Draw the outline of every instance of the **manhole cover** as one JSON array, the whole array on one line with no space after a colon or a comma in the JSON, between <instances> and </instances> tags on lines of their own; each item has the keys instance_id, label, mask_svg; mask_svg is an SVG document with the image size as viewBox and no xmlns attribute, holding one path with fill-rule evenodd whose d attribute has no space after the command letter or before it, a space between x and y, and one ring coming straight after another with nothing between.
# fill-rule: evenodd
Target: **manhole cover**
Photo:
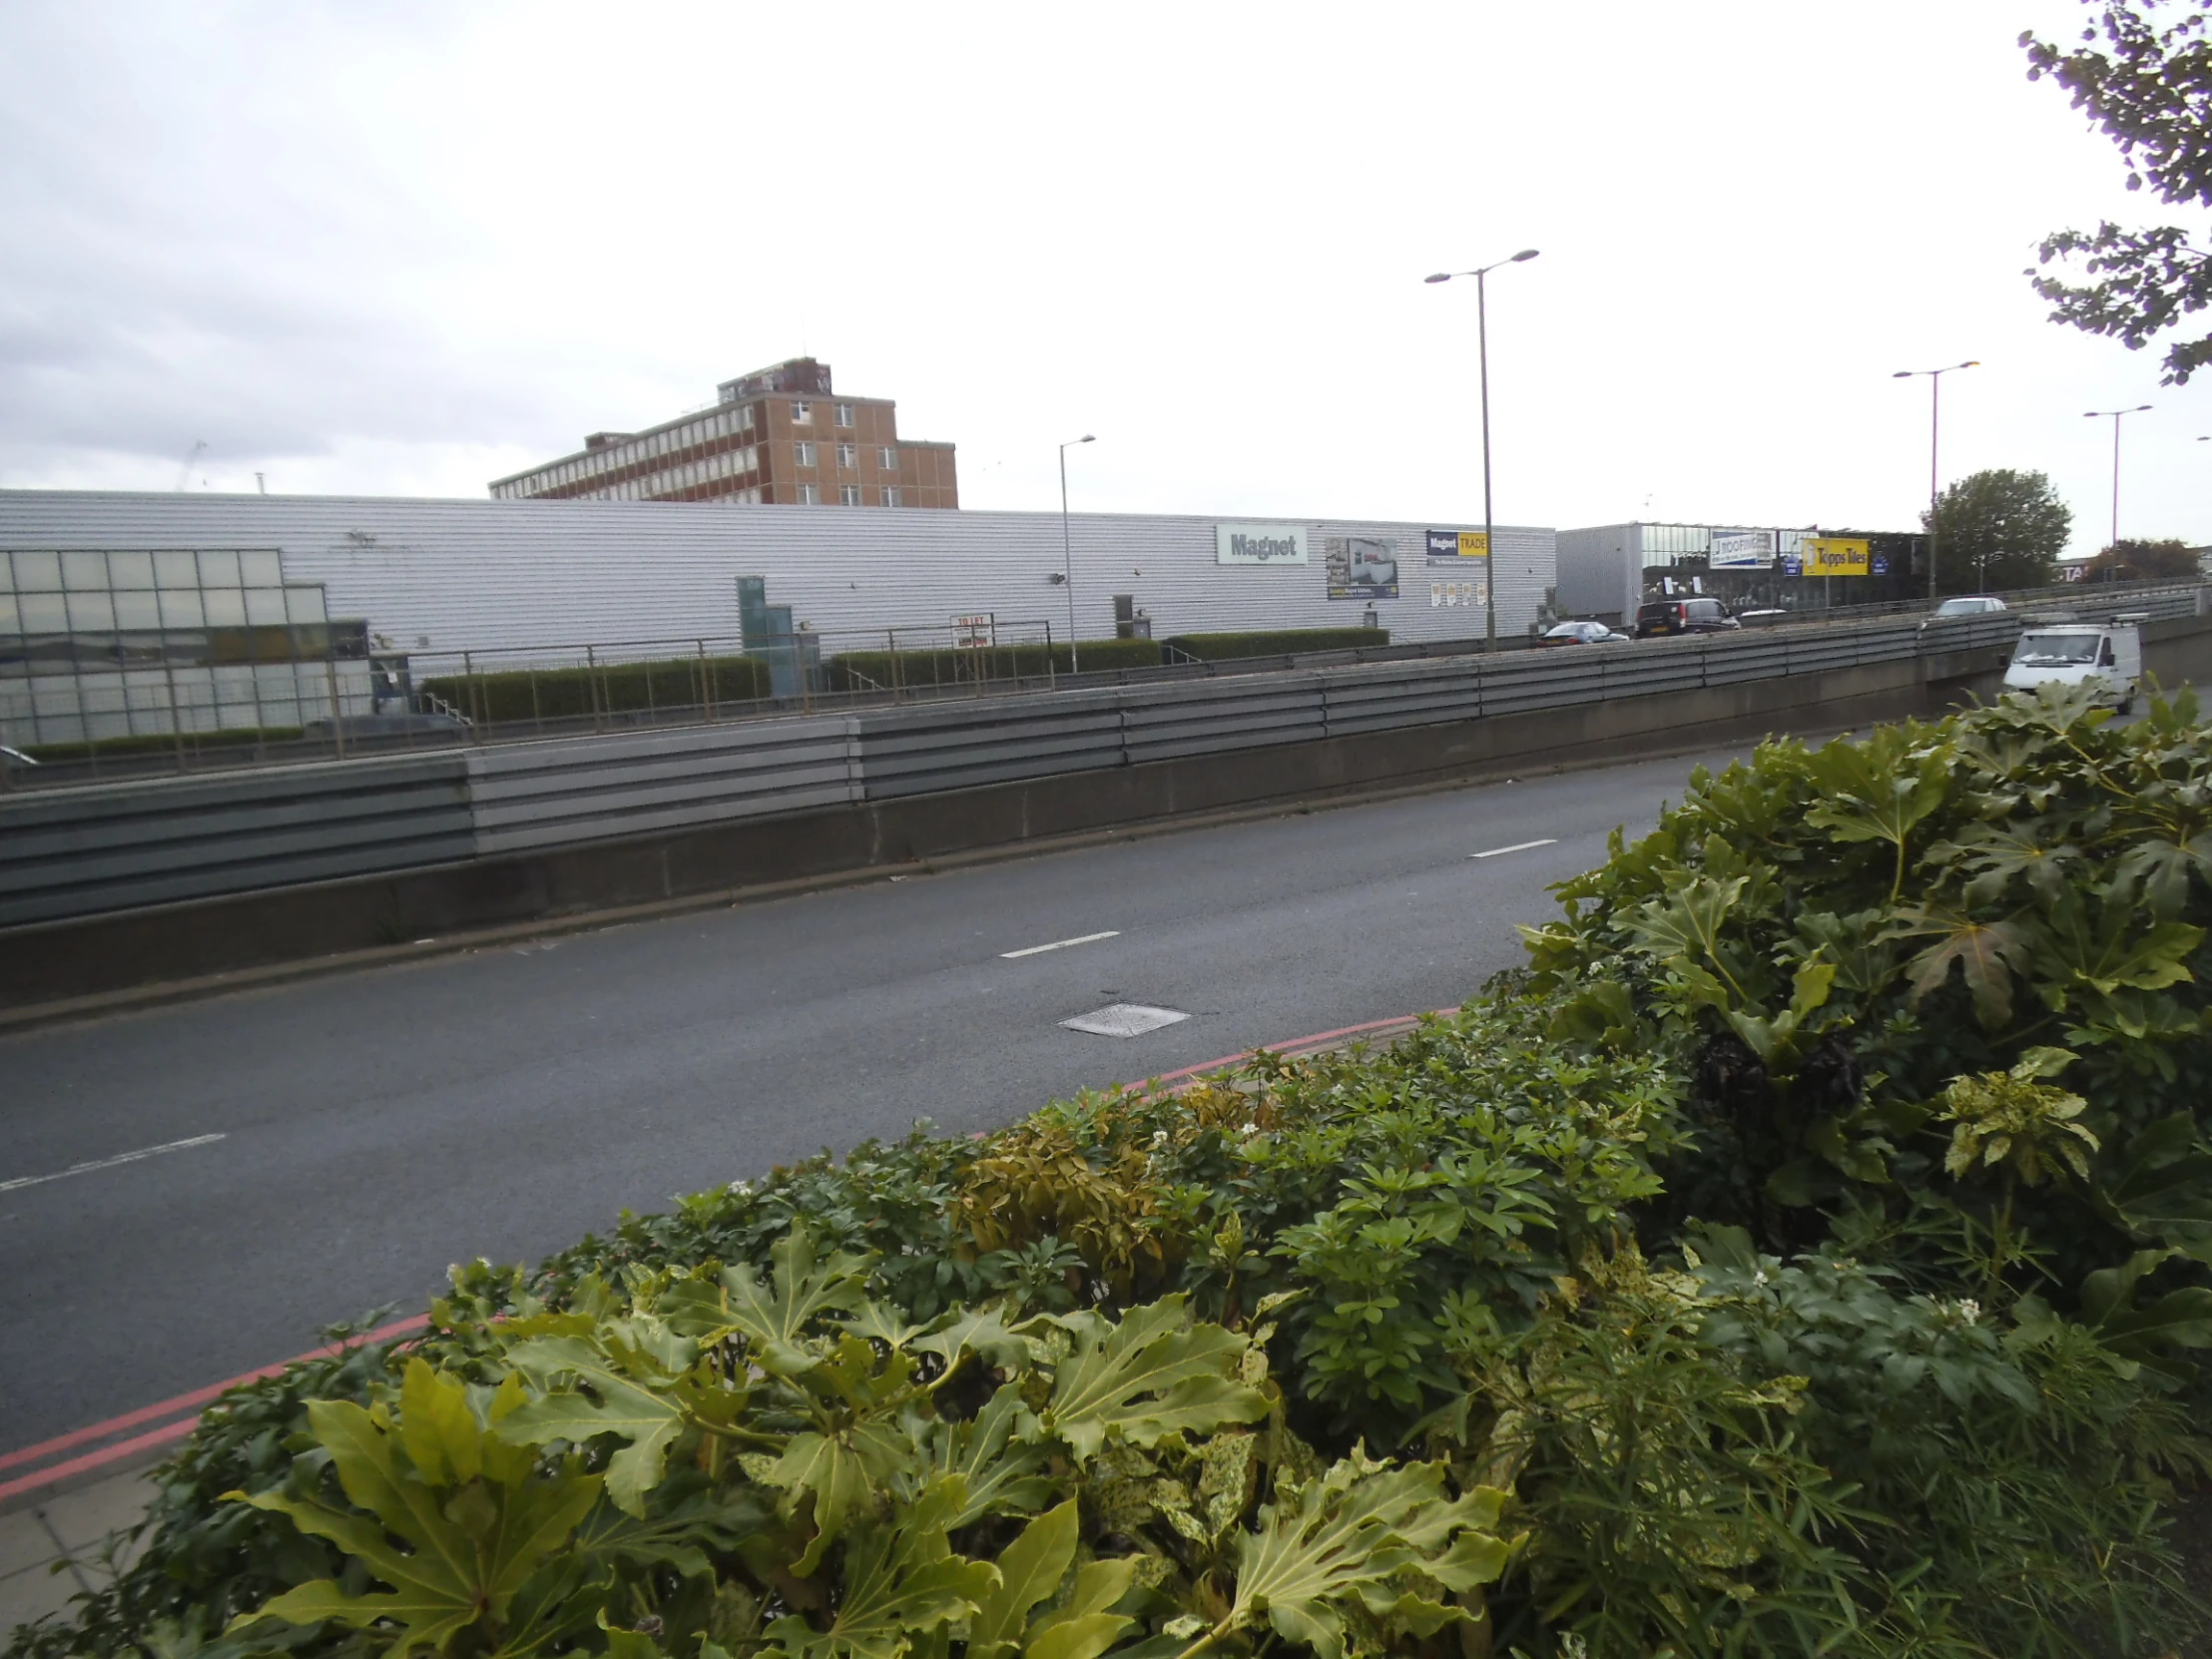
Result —
<instances>
[{"instance_id":1,"label":"manhole cover","mask_svg":"<svg viewBox=\"0 0 2212 1659\"><path fill-rule=\"evenodd\" d=\"M1124 1038L1136 1036L1190 1018L1187 1013L1165 1008L1138 1004L1116 1003L1077 1017L1060 1022L1064 1027L1091 1033Z\"/></svg>"}]
</instances>

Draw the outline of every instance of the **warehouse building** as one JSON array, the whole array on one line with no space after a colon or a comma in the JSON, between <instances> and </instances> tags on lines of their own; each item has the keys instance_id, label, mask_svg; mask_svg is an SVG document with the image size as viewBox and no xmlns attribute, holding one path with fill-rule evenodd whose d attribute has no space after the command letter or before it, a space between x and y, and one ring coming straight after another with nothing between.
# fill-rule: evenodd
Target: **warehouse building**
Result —
<instances>
[{"instance_id":1,"label":"warehouse building","mask_svg":"<svg viewBox=\"0 0 2212 1659\"><path fill-rule=\"evenodd\" d=\"M1483 634L1490 562L1459 527L1367 521L1077 514L1044 513L601 502L0 491L0 741L49 743L157 731L164 679L184 667L240 688L227 696L283 701L279 689L255 684L241 650L270 677L277 628L295 630L299 657L358 651L404 661L417 680L470 665L513 667L745 649L766 601L780 630L808 633L815 652L1055 640L1140 636L1379 625L1400 641L1463 639ZM1554 577L1551 529L1500 526L1495 533L1497 633L1525 637L1547 613ZM176 592L140 580L141 555L190 553L195 622L182 559L146 560L147 573L172 570ZM266 631L223 633L234 609ZM102 717L72 733L71 708Z\"/></svg>"},{"instance_id":2,"label":"warehouse building","mask_svg":"<svg viewBox=\"0 0 2212 1659\"><path fill-rule=\"evenodd\" d=\"M1637 522L1557 531L1557 602L1560 615L1622 625L1633 623L1638 607L1646 601L1697 595L1717 596L1734 609L1808 610L1909 599L1927 588L1922 535L1815 528ZM1808 543L1823 537L1868 541L1870 550L1865 570L1849 576L1821 576L1808 558Z\"/></svg>"}]
</instances>

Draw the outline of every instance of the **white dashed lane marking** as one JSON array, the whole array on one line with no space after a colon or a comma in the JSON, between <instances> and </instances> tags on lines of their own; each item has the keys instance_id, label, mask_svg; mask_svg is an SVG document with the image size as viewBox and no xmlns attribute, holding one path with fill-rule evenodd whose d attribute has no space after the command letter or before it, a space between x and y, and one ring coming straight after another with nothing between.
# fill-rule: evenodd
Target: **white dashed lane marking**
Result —
<instances>
[{"instance_id":1,"label":"white dashed lane marking","mask_svg":"<svg viewBox=\"0 0 2212 1659\"><path fill-rule=\"evenodd\" d=\"M82 1163L48 1174L0 1180L0 1194L32 1186L107 1169L169 1153L211 1144L227 1138L222 1132L189 1138Z\"/></svg>"},{"instance_id":2,"label":"white dashed lane marking","mask_svg":"<svg viewBox=\"0 0 2212 1659\"><path fill-rule=\"evenodd\" d=\"M1019 958L1119 936L1119 930L1108 930L1001 953L1001 959Z\"/></svg>"},{"instance_id":3,"label":"white dashed lane marking","mask_svg":"<svg viewBox=\"0 0 2212 1659\"><path fill-rule=\"evenodd\" d=\"M1468 857L1474 859L1481 859L1553 844L1557 842L1557 837L1545 837L1471 853Z\"/></svg>"}]
</instances>

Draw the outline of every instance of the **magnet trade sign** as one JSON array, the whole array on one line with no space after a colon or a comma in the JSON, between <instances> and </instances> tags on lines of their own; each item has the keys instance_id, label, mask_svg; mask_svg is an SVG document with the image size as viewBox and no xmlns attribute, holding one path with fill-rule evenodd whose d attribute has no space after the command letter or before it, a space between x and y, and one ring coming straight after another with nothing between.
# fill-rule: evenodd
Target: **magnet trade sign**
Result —
<instances>
[{"instance_id":1,"label":"magnet trade sign","mask_svg":"<svg viewBox=\"0 0 2212 1659\"><path fill-rule=\"evenodd\" d=\"M1804 542L1804 573L1808 576L1841 577L1864 577L1870 574L1870 542L1863 538L1815 537Z\"/></svg>"}]
</instances>

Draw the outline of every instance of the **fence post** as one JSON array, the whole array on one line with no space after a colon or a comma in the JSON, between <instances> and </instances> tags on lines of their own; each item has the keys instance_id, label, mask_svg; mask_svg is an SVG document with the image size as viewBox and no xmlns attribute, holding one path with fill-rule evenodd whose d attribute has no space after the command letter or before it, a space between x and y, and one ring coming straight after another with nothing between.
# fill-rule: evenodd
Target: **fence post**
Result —
<instances>
[{"instance_id":1,"label":"fence post","mask_svg":"<svg viewBox=\"0 0 2212 1659\"><path fill-rule=\"evenodd\" d=\"M333 742L335 758L342 761L345 757L342 723L343 715L335 670L334 640L326 646L325 662L326 686L331 708Z\"/></svg>"},{"instance_id":2,"label":"fence post","mask_svg":"<svg viewBox=\"0 0 2212 1659\"><path fill-rule=\"evenodd\" d=\"M591 702L595 733L604 730L603 707L605 702L599 680L595 648L587 643L587 690Z\"/></svg>"},{"instance_id":3,"label":"fence post","mask_svg":"<svg viewBox=\"0 0 2212 1659\"><path fill-rule=\"evenodd\" d=\"M169 655L166 631L163 636L163 664L168 693L172 731L176 749L177 769L180 774L189 770L184 736L182 715L178 705L178 695L174 662Z\"/></svg>"},{"instance_id":4,"label":"fence post","mask_svg":"<svg viewBox=\"0 0 2212 1659\"><path fill-rule=\"evenodd\" d=\"M886 629L886 651L890 661L890 680L894 704L903 702L902 666L895 642L895 629Z\"/></svg>"},{"instance_id":5,"label":"fence post","mask_svg":"<svg viewBox=\"0 0 2212 1659\"><path fill-rule=\"evenodd\" d=\"M711 723L715 718L715 701L712 670L706 653L703 638L697 642L700 673L702 704L702 723Z\"/></svg>"}]
</instances>

